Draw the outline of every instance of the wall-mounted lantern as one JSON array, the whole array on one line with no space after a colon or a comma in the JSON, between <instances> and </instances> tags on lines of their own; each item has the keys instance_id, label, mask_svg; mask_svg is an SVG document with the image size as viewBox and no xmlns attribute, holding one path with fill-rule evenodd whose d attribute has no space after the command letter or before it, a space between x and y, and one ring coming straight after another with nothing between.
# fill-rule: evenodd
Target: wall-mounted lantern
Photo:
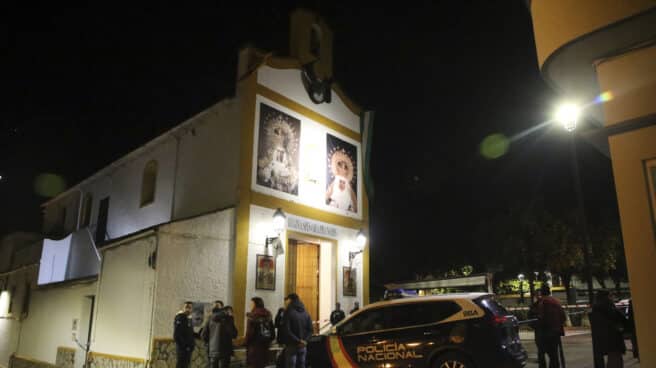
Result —
<instances>
[{"instance_id":1,"label":"wall-mounted lantern","mask_svg":"<svg viewBox=\"0 0 656 368\"><path fill-rule=\"evenodd\" d=\"M282 209L278 208L273 214L272 225L273 230L277 235L274 237L267 237L265 245L267 253L270 245L276 250L282 249L282 242L280 238L280 234L284 232L286 228L286 216Z\"/></svg>"}]
</instances>

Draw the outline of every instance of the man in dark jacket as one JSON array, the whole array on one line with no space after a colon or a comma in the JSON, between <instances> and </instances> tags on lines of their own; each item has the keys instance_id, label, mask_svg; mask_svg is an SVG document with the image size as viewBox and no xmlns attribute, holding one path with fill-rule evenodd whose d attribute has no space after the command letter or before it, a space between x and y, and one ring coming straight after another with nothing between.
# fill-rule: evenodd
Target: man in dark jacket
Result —
<instances>
[{"instance_id":1,"label":"man in dark jacket","mask_svg":"<svg viewBox=\"0 0 656 368\"><path fill-rule=\"evenodd\" d=\"M192 308L192 302L184 302L183 309L176 314L174 321L174 340L176 344L177 358L177 363L176 368L188 368L190 364L192 354L195 347L194 331L191 318Z\"/></svg>"},{"instance_id":2,"label":"man in dark jacket","mask_svg":"<svg viewBox=\"0 0 656 368\"><path fill-rule=\"evenodd\" d=\"M225 368L229 367L231 357L233 353L233 349L232 340L237 337L237 331L232 314L232 308L228 307L221 309L214 307L212 315L208 321L202 332L202 339L206 342L208 350L208 364L209 368Z\"/></svg>"},{"instance_id":3,"label":"man in dark jacket","mask_svg":"<svg viewBox=\"0 0 656 368\"><path fill-rule=\"evenodd\" d=\"M312 321L298 295L292 292L285 300L286 310L283 319L283 340L285 347L285 364L287 368L305 368L305 363L307 351L307 340L311 337L313 330Z\"/></svg>"},{"instance_id":4,"label":"man in dark jacket","mask_svg":"<svg viewBox=\"0 0 656 368\"><path fill-rule=\"evenodd\" d=\"M538 320L535 326L535 338L538 349L538 360L540 368L547 368L545 355L549 356L549 368L560 368L558 349L560 345L560 337L564 335L564 331L563 327L566 320L566 316L559 300L551 296L550 288L545 284L540 291L540 297L533 307L532 310Z\"/></svg>"},{"instance_id":5,"label":"man in dark jacket","mask_svg":"<svg viewBox=\"0 0 656 368\"><path fill-rule=\"evenodd\" d=\"M618 368L623 366L623 355L626 351L622 330L626 325L626 318L615 307L615 306L608 291L601 290L597 292L595 303L592 308L591 321L593 343L599 355L608 355L607 368Z\"/></svg>"},{"instance_id":6,"label":"man in dark jacket","mask_svg":"<svg viewBox=\"0 0 656 368\"><path fill-rule=\"evenodd\" d=\"M330 324L334 326L345 318L345 313L341 310L341 306L340 303L336 303L336 309L331 313L330 318Z\"/></svg>"}]
</instances>

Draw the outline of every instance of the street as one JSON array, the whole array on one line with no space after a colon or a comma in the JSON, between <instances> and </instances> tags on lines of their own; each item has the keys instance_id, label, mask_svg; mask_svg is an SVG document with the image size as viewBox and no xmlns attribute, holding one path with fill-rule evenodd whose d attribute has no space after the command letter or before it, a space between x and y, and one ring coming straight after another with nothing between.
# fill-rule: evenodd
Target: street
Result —
<instances>
[{"instance_id":1,"label":"street","mask_svg":"<svg viewBox=\"0 0 656 368\"><path fill-rule=\"evenodd\" d=\"M569 330L563 340L563 347L565 355L566 365L571 368L593 368L592 357L592 343L589 331L585 331ZM529 361L526 368L538 368L537 354L537 350L532 337L532 333L526 333L522 332L520 335L522 339L522 343L529 355ZM626 340L627 352L624 356L625 368L634 368L641 367L639 363L632 355L630 340Z\"/></svg>"}]
</instances>

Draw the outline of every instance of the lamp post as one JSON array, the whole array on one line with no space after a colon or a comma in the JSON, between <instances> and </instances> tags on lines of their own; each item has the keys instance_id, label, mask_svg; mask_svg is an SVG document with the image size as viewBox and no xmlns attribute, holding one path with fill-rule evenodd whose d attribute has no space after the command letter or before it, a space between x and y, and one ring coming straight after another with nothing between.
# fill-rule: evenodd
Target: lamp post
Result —
<instances>
[{"instance_id":1,"label":"lamp post","mask_svg":"<svg viewBox=\"0 0 656 368\"><path fill-rule=\"evenodd\" d=\"M519 304L524 304L525 302L524 295L523 284L525 276L524 274L520 273L519 275L518 273L519 287Z\"/></svg>"},{"instance_id":2,"label":"lamp post","mask_svg":"<svg viewBox=\"0 0 656 368\"><path fill-rule=\"evenodd\" d=\"M587 288L589 304L592 305L594 300L593 291L593 286L591 270L591 255L587 225L584 206L584 195L581 183L576 142L576 129L581 110L577 105L571 103L567 103L560 106L556 113L556 120L561 123L564 129L571 133L571 143L570 143L572 158L572 173L574 180L578 206L578 221L583 237L583 245L585 269L585 276L587 284Z\"/></svg>"},{"instance_id":3,"label":"lamp post","mask_svg":"<svg viewBox=\"0 0 656 368\"><path fill-rule=\"evenodd\" d=\"M560 106L556 113L556 120L561 123L564 129L572 134L570 143L572 159L572 173L574 181L578 205L578 220L583 239L583 246L585 269L585 276L587 285L588 300L591 308L594 301L592 276L591 269L591 255L589 237L584 205L584 194L581 183L576 142L576 129L581 110L576 104L568 103ZM593 356L595 368L603 368L604 364L603 357L598 354L593 338Z\"/></svg>"}]
</instances>

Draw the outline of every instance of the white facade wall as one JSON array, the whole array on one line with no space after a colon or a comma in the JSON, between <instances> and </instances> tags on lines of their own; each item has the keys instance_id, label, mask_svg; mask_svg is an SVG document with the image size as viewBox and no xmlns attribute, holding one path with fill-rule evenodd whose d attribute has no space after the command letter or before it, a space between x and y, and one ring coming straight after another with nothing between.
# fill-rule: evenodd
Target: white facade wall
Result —
<instances>
[{"instance_id":1,"label":"white facade wall","mask_svg":"<svg viewBox=\"0 0 656 368\"><path fill-rule=\"evenodd\" d=\"M11 273L5 277L7 285L5 291L0 293L0 366L8 367L9 357L16 352L18 347L21 319L25 311L23 309L23 302L26 295L28 284L31 289L36 285L37 271L37 266L30 266ZM10 300L13 300L13 309L11 314L8 314ZM15 285L16 291L15 295L11 295L10 291ZM29 310L27 316L29 318Z\"/></svg>"},{"instance_id":2,"label":"white facade wall","mask_svg":"<svg viewBox=\"0 0 656 368\"><path fill-rule=\"evenodd\" d=\"M346 105L339 95L333 89L330 103L315 104L309 97L303 85L301 77L301 70L297 69L277 69L264 65L259 68L257 78L258 83L302 105L307 107L325 117L358 133L360 132L360 123L359 116L351 111Z\"/></svg>"},{"instance_id":3,"label":"white facade wall","mask_svg":"<svg viewBox=\"0 0 656 368\"><path fill-rule=\"evenodd\" d=\"M235 99L227 99L213 106L195 117L192 125L180 134L180 145L178 151L178 164L175 187L173 219L182 219L192 216L235 205L237 201L237 189L239 173L239 146L240 142L239 101Z\"/></svg>"},{"instance_id":4,"label":"white facade wall","mask_svg":"<svg viewBox=\"0 0 656 368\"><path fill-rule=\"evenodd\" d=\"M172 138L153 148L153 150L129 162L111 174L111 188L107 231L110 238L114 239L158 224L167 222L171 220L172 200L174 175L176 140ZM144 207L140 207L143 171L147 163L152 160L158 161L158 169L154 202ZM103 197L94 195L94 201L97 205ZM96 216L94 221L98 221Z\"/></svg>"},{"instance_id":5,"label":"white facade wall","mask_svg":"<svg viewBox=\"0 0 656 368\"><path fill-rule=\"evenodd\" d=\"M29 314L27 318L23 321L20 336L20 342L17 353L19 355L54 364L58 347L66 347L79 349L74 341L72 332L73 320L82 321L89 318L90 310L85 309L88 305L87 297L95 294L96 288L96 282L58 287L33 291ZM80 336L86 336L86 331L82 331L78 328Z\"/></svg>"},{"instance_id":6,"label":"white facade wall","mask_svg":"<svg viewBox=\"0 0 656 368\"><path fill-rule=\"evenodd\" d=\"M357 295L353 297L343 296L342 283L342 267L349 266L349 252L355 240L358 230L343 227L299 217L300 219L317 223L336 229L336 234L333 241L325 240L327 234L304 233L306 237L299 240L308 240L317 239L316 242L320 244L320 304L319 317L321 321L328 320L335 303L340 302L344 310L350 310L356 300L363 306L363 272L361 255L357 256L352 265L356 270L357 280ZM268 255L276 255L276 286L274 291L262 290L255 290L256 260L256 254L265 254L265 241L267 237L275 237L272 227L272 219L275 210L267 208L251 205L250 210L250 220L247 277L245 304L248 309L250 299L255 296L259 296L264 300L265 306L273 312L283 305L285 293L285 253L277 253L270 247ZM288 234L282 233L281 237L286 252L287 246L286 241ZM299 233L303 233L297 229L287 229ZM295 214L287 213L288 217ZM294 238L296 234L288 236Z\"/></svg>"},{"instance_id":7,"label":"white facade wall","mask_svg":"<svg viewBox=\"0 0 656 368\"><path fill-rule=\"evenodd\" d=\"M151 234L108 249L103 252L102 270L99 278L94 321L93 340L91 351L102 353L146 359L149 357L149 344L151 332L151 321L155 282L155 272L149 265L149 257L156 248L156 236Z\"/></svg>"},{"instance_id":8,"label":"white facade wall","mask_svg":"<svg viewBox=\"0 0 656 368\"><path fill-rule=\"evenodd\" d=\"M196 302L211 302L215 300L223 300L227 305L232 304L231 295L234 246L235 212L234 208L162 226L158 232L157 281L157 287L153 320L153 338L173 338L173 318L180 309L183 302L188 300Z\"/></svg>"}]
</instances>

